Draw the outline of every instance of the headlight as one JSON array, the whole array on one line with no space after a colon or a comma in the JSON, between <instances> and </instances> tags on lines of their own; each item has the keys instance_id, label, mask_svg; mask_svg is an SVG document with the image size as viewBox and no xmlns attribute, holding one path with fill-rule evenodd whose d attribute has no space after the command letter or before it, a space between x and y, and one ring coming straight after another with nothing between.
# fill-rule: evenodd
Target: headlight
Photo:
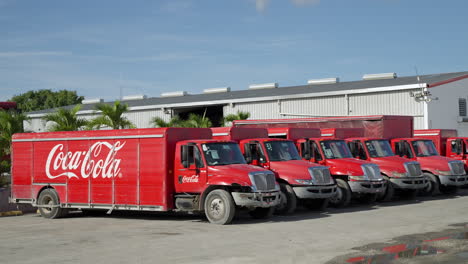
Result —
<instances>
[{"instance_id":1,"label":"headlight","mask_svg":"<svg viewBox=\"0 0 468 264\"><path fill-rule=\"evenodd\" d=\"M447 175L452 175L451 171L445 171L435 170L435 171L438 175L449 176Z\"/></svg>"},{"instance_id":2,"label":"headlight","mask_svg":"<svg viewBox=\"0 0 468 264\"><path fill-rule=\"evenodd\" d=\"M301 184L304 185L314 185L314 182L311 180L295 179L296 182Z\"/></svg>"},{"instance_id":3,"label":"headlight","mask_svg":"<svg viewBox=\"0 0 468 264\"><path fill-rule=\"evenodd\" d=\"M394 171L392 173L393 177L401 178L404 177L408 177L407 173L405 172L406 173L401 173Z\"/></svg>"},{"instance_id":4,"label":"headlight","mask_svg":"<svg viewBox=\"0 0 468 264\"><path fill-rule=\"evenodd\" d=\"M350 180L357 181L365 181L369 180L367 176L366 178L366 175L361 175L363 176L348 176Z\"/></svg>"}]
</instances>

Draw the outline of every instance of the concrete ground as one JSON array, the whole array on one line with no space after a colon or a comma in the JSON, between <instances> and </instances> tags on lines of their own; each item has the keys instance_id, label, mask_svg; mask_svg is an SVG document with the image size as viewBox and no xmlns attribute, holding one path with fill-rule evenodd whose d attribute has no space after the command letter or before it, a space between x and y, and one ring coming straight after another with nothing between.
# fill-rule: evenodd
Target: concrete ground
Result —
<instances>
[{"instance_id":1,"label":"concrete ground","mask_svg":"<svg viewBox=\"0 0 468 264\"><path fill-rule=\"evenodd\" d=\"M341 263L350 257L363 255L363 247L376 243L399 244L400 240L391 240L399 237L430 232L446 232L450 225L457 224L461 226L468 221L468 190L463 190L460 194L452 197L442 196L431 198L420 198L414 201L402 201L373 205L355 205L346 209L330 209L325 212L311 212L303 209L290 216L278 216L262 221L250 219L247 214L242 214L237 217L232 225L220 226L210 224L200 216L139 213L119 213L108 216L85 217L78 213L63 219L45 219L35 214L29 214L22 216L0 218L0 263L181 263L327 263ZM459 253L467 247L465 240L459 240ZM426 235L420 235L417 239L423 239ZM427 239L435 238L428 235Z\"/></svg>"}]
</instances>

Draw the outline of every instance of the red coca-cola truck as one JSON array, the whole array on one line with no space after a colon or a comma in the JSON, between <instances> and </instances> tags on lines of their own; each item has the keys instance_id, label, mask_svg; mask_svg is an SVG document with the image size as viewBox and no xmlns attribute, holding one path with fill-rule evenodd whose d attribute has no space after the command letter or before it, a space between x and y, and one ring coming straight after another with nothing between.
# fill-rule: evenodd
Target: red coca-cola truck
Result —
<instances>
[{"instance_id":1,"label":"red coca-cola truck","mask_svg":"<svg viewBox=\"0 0 468 264\"><path fill-rule=\"evenodd\" d=\"M266 125L271 125L271 127L299 127L322 128L364 128L364 137L374 138L389 139L394 153L400 156L419 162L422 170L428 182L422 192L429 195L435 194L440 192L447 193L451 193L456 192L458 186L464 185L468 180L467 176L464 170L464 165L462 161L445 157L439 156L434 145L430 139L424 140L417 138L413 138L413 116L385 116L356 116L286 119L254 120L238 120L233 122L234 126L264 127Z\"/></svg>"},{"instance_id":2,"label":"red coca-cola truck","mask_svg":"<svg viewBox=\"0 0 468 264\"><path fill-rule=\"evenodd\" d=\"M345 141L337 138L320 138L321 133L320 129L310 128L273 127L268 129L269 136L278 137L283 137L294 141L299 152L303 159L323 165L328 166L333 177L336 180L338 187L337 195L330 199L331 204L337 207L347 206L350 202L353 196L364 202L371 202L375 201L379 193L383 192L385 187L385 182L381 175L379 167L373 163L353 158ZM291 132L299 128L302 132L300 136Z\"/></svg>"},{"instance_id":3,"label":"red coca-cola truck","mask_svg":"<svg viewBox=\"0 0 468 264\"><path fill-rule=\"evenodd\" d=\"M327 129L321 129L322 133L322 137L333 137L346 140L353 156L360 159L369 161L379 165L382 174L387 182L387 186L385 192L379 197L381 200L388 201L392 200L395 194L395 191L399 191L401 194L410 198L414 198L419 190L425 187L427 183L420 166L419 162L407 159L394 154L388 139L367 137L364 137L364 129L360 128L331 128ZM398 131L391 133L395 135ZM390 127L386 129L392 129Z\"/></svg>"},{"instance_id":4,"label":"red coca-cola truck","mask_svg":"<svg viewBox=\"0 0 468 264\"><path fill-rule=\"evenodd\" d=\"M275 180L275 176L271 171L246 164L237 142L211 139L211 130L200 128L153 128L147 129L30 133L14 134L12 146L12 192L10 201L16 203L28 203L38 207L42 216L52 218L64 216L69 209L107 209L109 214L112 210L169 211L204 212L209 221L216 224L227 224L231 222L237 208L248 208L252 216L260 218L271 215L272 208L279 203L279 187ZM221 152L231 154L223 157Z\"/></svg>"},{"instance_id":5,"label":"red coca-cola truck","mask_svg":"<svg viewBox=\"0 0 468 264\"><path fill-rule=\"evenodd\" d=\"M242 151L248 163L268 169L274 172L277 180L280 184L281 196L281 201L276 209L278 213L291 213L295 210L298 203L302 203L309 208L324 209L328 203L328 199L336 195L337 187L329 172L328 168L317 164L302 160L298 154L293 142L289 140L268 138L268 133L266 129L260 128L246 128L223 127L219 128L212 128L214 139L234 140L239 143ZM304 135L301 129L293 129L295 135L300 136Z\"/></svg>"},{"instance_id":6,"label":"red coca-cola truck","mask_svg":"<svg viewBox=\"0 0 468 264\"><path fill-rule=\"evenodd\" d=\"M465 166L465 171L468 171L468 137L458 137L457 130L453 129L428 129L424 130L414 130L414 137L421 138L426 138L430 139L434 142L435 146L438 151L440 155L455 159L464 162Z\"/></svg>"}]
</instances>

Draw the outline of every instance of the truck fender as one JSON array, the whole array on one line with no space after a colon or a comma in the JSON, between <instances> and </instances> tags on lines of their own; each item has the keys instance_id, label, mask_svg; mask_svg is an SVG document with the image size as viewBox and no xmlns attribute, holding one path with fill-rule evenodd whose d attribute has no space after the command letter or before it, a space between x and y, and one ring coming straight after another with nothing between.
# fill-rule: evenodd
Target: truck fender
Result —
<instances>
[{"instance_id":1,"label":"truck fender","mask_svg":"<svg viewBox=\"0 0 468 264\"><path fill-rule=\"evenodd\" d=\"M199 207L200 210L204 210L204 204L207 194L216 189L221 189L225 190L229 192L233 190L234 189L239 189L243 187L247 187L251 185L251 183L250 182L240 181L233 182L232 177L213 177L207 182L207 186L208 186L202 193L200 198Z\"/></svg>"}]
</instances>

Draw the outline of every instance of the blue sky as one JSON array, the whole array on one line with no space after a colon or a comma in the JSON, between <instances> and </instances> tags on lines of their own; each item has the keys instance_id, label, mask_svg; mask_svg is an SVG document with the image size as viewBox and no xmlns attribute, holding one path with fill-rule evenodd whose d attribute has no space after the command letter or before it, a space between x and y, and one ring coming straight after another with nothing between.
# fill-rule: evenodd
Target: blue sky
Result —
<instances>
[{"instance_id":1,"label":"blue sky","mask_svg":"<svg viewBox=\"0 0 468 264\"><path fill-rule=\"evenodd\" d=\"M462 71L468 70L468 1L462 0L443 1L419 0L243 0L208 1L198 0L122 1L118 0L84 1L28 1L0 0L0 100L6 100L17 94L36 89L70 89L88 98L103 98L108 101L119 98L121 88L123 95L145 94L151 97L158 96L163 92L184 90L193 93L201 93L203 89L229 86L234 90L246 89L252 83L278 82L280 86L301 85L314 78L338 77L343 81L358 80L366 73L397 72L399 76L414 75L416 65L420 74Z\"/></svg>"}]
</instances>

